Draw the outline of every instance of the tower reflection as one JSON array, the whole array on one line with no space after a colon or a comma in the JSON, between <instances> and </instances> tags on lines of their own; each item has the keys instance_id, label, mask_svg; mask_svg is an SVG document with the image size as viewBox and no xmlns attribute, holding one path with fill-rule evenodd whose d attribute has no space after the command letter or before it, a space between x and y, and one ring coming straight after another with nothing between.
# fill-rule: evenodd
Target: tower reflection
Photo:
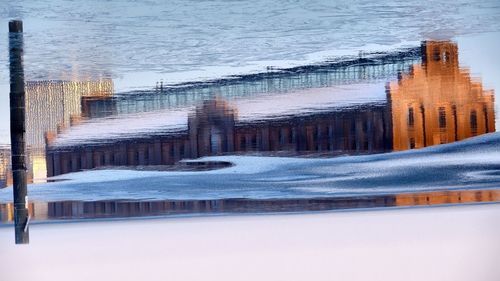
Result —
<instances>
[{"instance_id":1,"label":"tower reflection","mask_svg":"<svg viewBox=\"0 0 500 281\"><path fill-rule=\"evenodd\" d=\"M488 91L483 90L482 83L473 79L467 70L459 68L458 49L456 44L449 42L437 42L427 41L422 46L422 64L413 66L409 74L402 74L397 82L391 82L388 86L389 95L392 108L392 116L394 143L393 149L397 151L457 141L470 137L495 131L494 116L494 94L492 90Z\"/></svg>"}]
</instances>

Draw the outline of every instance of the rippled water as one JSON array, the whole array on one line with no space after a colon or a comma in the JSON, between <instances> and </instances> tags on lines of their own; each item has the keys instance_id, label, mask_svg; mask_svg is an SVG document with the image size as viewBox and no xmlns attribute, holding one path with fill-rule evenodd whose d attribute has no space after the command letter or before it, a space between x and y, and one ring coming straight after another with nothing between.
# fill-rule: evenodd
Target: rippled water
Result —
<instances>
[{"instance_id":1,"label":"rippled water","mask_svg":"<svg viewBox=\"0 0 500 281\"><path fill-rule=\"evenodd\" d=\"M97 168L129 167L133 169L164 170L182 160L217 155L256 155L330 157L342 155L369 154L413 149L453 142L495 131L496 114L493 89L484 86L480 78L461 65L459 47L456 42L428 40L416 47L309 66L292 68L286 71L242 76L234 79L192 83L174 87L158 84L155 89L116 93L112 79L81 81L28 81L26 86L27 104L27 141L29 152L29 177L32 182L45 182L48 177ZM2 186L10 185L9 152L7 147L2 150Z\"/></svg>"},{"instance_id":2,"label":"rippled water","mask_svg":"<svg viewBox=\"0 0 500 281\"><path fill-rule=\"evenodd\" d=\"M495 122L498 118L494 91L499 85L497 50L500 45L500 4L496 1L378 2L362 1L346 4L340 1L172 1L166 4L161 1L45 1L6 2L0 8L0 36L7 40L7 19L20 17L24 22L27 108L28 170L30 183L46 182L48 177L89 169L120 168L167 170L177 166L180 160L216 155L236 155L325 157L398 151L448 143L496 131ZM11 184L10 170L8 106L8 56L0 56L0 188ZM7 54L6 44L0 44L0 53Z\"/></svg>"},{"instance_id":3,"label":"rippled water","mask_svg":"<svg viewBox=\"0 0 500 281\"><path fill-rule=\"evenodd\" d=\"M408 44L426 39L451 39L455 36L492 31L500 31L500 4L497 0L484 1L383 1L294 1L288 0L266 1L196 1L176 0L167 2L158 0L142 1L74 1L52 0L28 1L3 1L0 10L0 38L7 39L7 19L20 18L25 21L26 59L27 80L64 79L106 77L115 79L118 89L134 87L150 87L162 78L166 83L195 80L250 71L263 71L268 66L284 66L304 64L343 54L350 54L373 49L386 49L399 44ZM7 56L3 54L0 58L0 84L7 84ZM0 53L6 54L6 44L0 44Z\"/></svg>"}]
</instances>

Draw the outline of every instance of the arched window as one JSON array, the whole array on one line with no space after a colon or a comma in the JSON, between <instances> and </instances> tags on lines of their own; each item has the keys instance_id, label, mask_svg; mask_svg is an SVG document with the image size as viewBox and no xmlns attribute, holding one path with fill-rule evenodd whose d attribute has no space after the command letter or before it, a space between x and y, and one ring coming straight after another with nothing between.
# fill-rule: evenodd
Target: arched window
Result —
<instances>
[{"instance_id":1,"label":"arched window","mask_svg":"<svg viewBox=\"0 0 500 281\"><path fill-rule=\"evenodd\" d=\"M443 52L443 62L448 62L450 59L450 53L448 51L444 51L446 52Z\"/></svg>"},{"instance_id":2,"label":"arched window","mask_svg":"<svg viewBox=\"0 0 500 281\"><path fill-rule=\"evenodd\" d=\"M408 118L407 116L408 126L410 127L414 127L414 111L413 107L410 107L408 110Z\"/></svg>"},{"instance_id":3,"label":"arched window","mask_svg":"<svg viewBox=\"0 0 500 281\"><path fill-rule=\"evenodd\" d=\"M441 58L441 53L439 49L440 48L435 48L433 51L433 60L435 61L439 61Z\"/></svg>"},{"instance_id":4,"label":"arched window","mask_svg":"<svg viewBox=\"0 0 500 281\"><path fill-rule=\"evenodd\" d=\"M414 138L410 138L409 143L409 147L410 149L414 149L415 147L415 140Z\"/></svg>"},{"instance_id":5,"label":"arched window","mask_svg":"<svg viewBox=\"0 0 500 281\"><path fill-rule=\"evenodd\" d=\"M211 127L210 134L210 144L211 152L215 154L220 152L220 148L222 140L222 136L221 132L218 128L214 127Z\"/></svg>"},{"instance_id":6,"label":"arched window","mask_svg":"<svg viewBox=\"0 0 500 281\"><path fill-rule=\"evenodd\" d=\"M446 112L444 107L440 107L439 110L439 128L443 129L446 128Z\"/></svg>"},{"instance_id":7,"label":"arched window","mask_svg":"<svg viewBox=\"0 0 500 281\"><path fill-rule=\"evenodd\" d=\"M477 114L476 110L472 110L470 113L470 124L471 132L473 135L477 134Z\"/></svg>"}]
</instances>

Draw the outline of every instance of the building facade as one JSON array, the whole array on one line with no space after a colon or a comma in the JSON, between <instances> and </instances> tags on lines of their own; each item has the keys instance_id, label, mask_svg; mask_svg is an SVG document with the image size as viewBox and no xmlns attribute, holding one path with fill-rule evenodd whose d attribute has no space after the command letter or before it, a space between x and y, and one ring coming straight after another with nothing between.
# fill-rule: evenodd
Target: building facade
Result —
<instances>
[{"instance_id":1,"label":"building facade","mask_svg":"<svg viewBox=\"0 0 500 281\"><path fill-rule=\"evenodd\" d=\"M105 166L142 166L171 165L183 159L197 158L205 156L234 154L284 155L288 156L313 155L320 156L344 154L365 154L386 152L392 150L392 131L390 109L387 105L371 104L345 109L332 109L331 111L248 123L238 122L237 113L227 102L219 100L209 100L200 105L188 119L188 130L169 134L125 140L119 142L80 147L72 147L52 149L49 147L47 153L47 171L49 176L57 175Z\"/></svg>"},{"instance_id":2,"label":"building facade","mask_svg":"<svg viewBox=\"0 0 500 281\"><path fill-rule=\"evenodd\" d=\"M469 71L459 67L458 48L456 43L427 41L422 46L422 64L414 66L409 74L402 74L398 81L389 83L388 87L388 99L391 103L394 142L394 147L396 151L452 142L495 131L494 94L492 90L488 91L484 90L480 81L471 78Z\"/></svg>"}]
</instances>

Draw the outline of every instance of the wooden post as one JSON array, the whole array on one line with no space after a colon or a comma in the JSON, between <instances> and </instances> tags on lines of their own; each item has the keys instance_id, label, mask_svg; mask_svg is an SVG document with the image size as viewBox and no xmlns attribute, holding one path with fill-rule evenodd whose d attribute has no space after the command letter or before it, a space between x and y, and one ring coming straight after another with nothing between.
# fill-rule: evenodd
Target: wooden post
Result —
<instances>
[{"instance_id":1,"label":"wooden post","mask_svg":"<svg viewBox=\"0 0 500 281\"><path fill-rule=\"evenodd\" d=\"M25 137L25 91L23 61L23 26L22 21L18 20L9 21L9 47L10 69L10 124L12 160L14 208L15 236L15 240L16 244L25 244L29 243L29 232L28 225L29 221L27 191L26 163L25 148L26 150Z\"/></svg>"}]
</instances>

